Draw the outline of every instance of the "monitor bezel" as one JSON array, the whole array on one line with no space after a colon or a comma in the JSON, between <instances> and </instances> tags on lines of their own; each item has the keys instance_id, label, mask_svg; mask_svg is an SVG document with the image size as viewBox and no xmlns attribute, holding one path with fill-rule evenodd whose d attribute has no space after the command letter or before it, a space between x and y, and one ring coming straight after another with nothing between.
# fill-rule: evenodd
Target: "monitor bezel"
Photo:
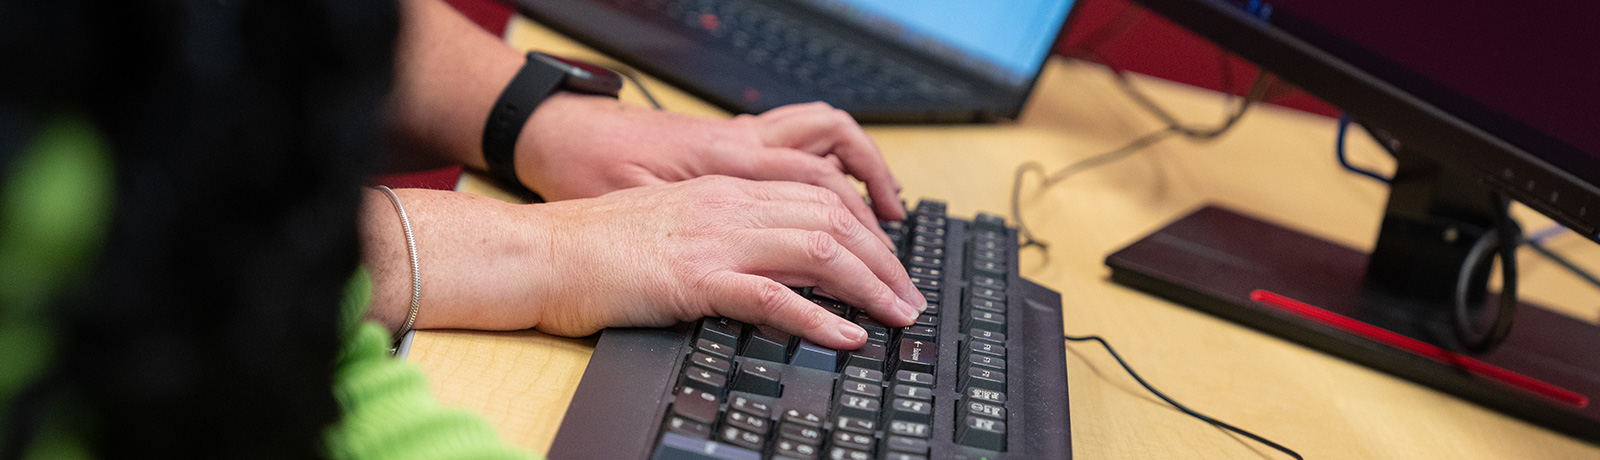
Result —
<instances>
[{"instance_id":1,"label":"monitor bezel","mask_svg":"<svg viewBox=\"0 0 1600 460\"><path fill-rule=\"evenodd\" d=\"M1222 0L1135 0L1142 5L1358 118L1366 126L1403 143L1411 150L1435 160L1479 175L1485 183L1595 241L1600 242L1595 228L1600 226L1600 185L1590 183L1492 132L1516 132L1517 126L1493 124L1474 125L1328 51L1314 45L1262 19L1241 6ZM1508 118L1496 112L1475 119Z\"/></svg>"}]
</instances>

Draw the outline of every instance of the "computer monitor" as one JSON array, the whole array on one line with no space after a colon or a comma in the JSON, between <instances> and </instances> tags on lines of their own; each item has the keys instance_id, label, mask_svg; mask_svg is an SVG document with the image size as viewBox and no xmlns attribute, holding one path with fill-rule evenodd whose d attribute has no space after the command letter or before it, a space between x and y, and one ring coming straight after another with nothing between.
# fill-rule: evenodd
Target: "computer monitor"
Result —
<instances>
[{"instance_id":1,"label":"computer monitor","mask_svg":"<svg viewBox=\"0 0 1600 460\"><path fill-rule=\"evenodd\" d=\"M1145 6L1349 113L1395 156L1398 164L1378 239L1370 255L1219 208L1203 209L1108 257L1114 280L1439 389L1590 441L1600 442L1600 406L1589 403L1600 391L1600 327L1526 304L1516 311L1510 335L1493 351L1466 350L1457 322L1457 304L1493 304L1486 264L1467 265L1483 259L1479 241L1515 239L1499 232L1510 199L1521 202L1591 240L1600 242L1600 84L1600 33L1587 23L1600 15L1600 3L1572 0L1536 2L1460 2L1440 0L1137 0ZM1460 290L1468 302L1455 300Z\"/></svg>"}]
</instances>

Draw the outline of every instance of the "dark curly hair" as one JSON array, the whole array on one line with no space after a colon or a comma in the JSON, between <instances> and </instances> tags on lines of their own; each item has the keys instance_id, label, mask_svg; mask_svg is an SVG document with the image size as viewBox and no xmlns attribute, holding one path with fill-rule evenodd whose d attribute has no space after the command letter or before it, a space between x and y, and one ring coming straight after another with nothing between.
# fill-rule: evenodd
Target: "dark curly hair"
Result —
<instances>
[{"instance_id":1,"label":"dark curly hair","mask_svg":"<svg viewBox=\"0 0 1600 460\"><path fill-rule=\"evenodd\" d=\"M390 88L398 6L389 0L12 1L0 1L0 116L0 173L45 114L66 109L86 113L109 143L116 179L112 223L88 282L55 302L54 319L60 344L50 369L7 409L1 457L19 456L43 420L67 410L89 419L91 448L102 457L304 458L325 456L322 431L339 416L330 388L340 344L339 304L347 281L359 262L357 217L361 185L375 164L384 131L382 107Z\"/></svg>"}]
</instances>

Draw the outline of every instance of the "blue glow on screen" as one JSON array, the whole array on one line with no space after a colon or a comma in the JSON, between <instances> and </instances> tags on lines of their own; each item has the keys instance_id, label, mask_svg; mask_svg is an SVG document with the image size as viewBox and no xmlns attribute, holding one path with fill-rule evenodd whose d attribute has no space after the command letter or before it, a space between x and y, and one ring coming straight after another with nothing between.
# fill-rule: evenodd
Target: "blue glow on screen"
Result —
<instances>
[{"instance_id":1,"label":"blue glow on screen","mask_svg":"<svg viewBox=\"0 0 1600 460\"><path fill-rule=\"evenodd\" d=\"M979 0L824 0L817 2L833 8L850 20L860 23L913 46L938 53L939 46L953 48L985 64L981 66L1003 71L1012 80L1028 80L1036 74L1074 0L1031 0L1009 1ZM925 43L931 40L938 44Z\"/></svg>"}]
</instances>

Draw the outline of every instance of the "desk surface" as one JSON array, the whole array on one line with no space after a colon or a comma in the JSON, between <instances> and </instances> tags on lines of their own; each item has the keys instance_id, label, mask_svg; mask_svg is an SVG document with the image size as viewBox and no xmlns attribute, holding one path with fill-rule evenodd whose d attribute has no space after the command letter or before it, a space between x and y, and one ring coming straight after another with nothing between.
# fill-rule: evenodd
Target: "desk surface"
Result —
<instances>
[{"instance_id":1,"label":"desk surface","mask_svg":"<svg viewBox=\"0 0 1600 460\"><path fill-rule=\"evenodd\" d=\"M1333 120L1265 105L1252 110L1231 134L1206 144L1171 139L1123 161L1095 169L1040 193L1036 176L1026 181L1021 208L1036 236L1052 243L1048 254L1025 250L1020 261L1024 276L1062 292L1066 332L1104 336L1154 385L1191 407L1284 444L1313 459L1598 459L1600 448L1406 381L1111 283L1103 256L1207 202L1219 203L1357 248L1371 248L1386 194L1384 186L1342 171L1332 159ZM903 185L905 198L931 197L948 200L951 214L969 217L980 210L1006 216L1014 167L1030 159L1052 169L1121 145L1160 126L1117 90L1106 68L1057 59L1049 63L1032 101L1018 123L993 126L902 126L868 128ZM547 451L592 351L593 340L554 337L531 331L501 333L428 331L418 334L409 357L424 369L439 400L484 414L509 441L539 452ZM1069 343L1067 359L1075 455L1087 459L1206 458L1282 458L1279 454L1182 414L1142 390L1097 345ZM1525 297L1586 321L1600 322L1600 293L1546 260L1531 254L1521 258ZM1220 94L1152 79L1137 80L1177 115L1202 123L1220 118L1224 101ZM603 62L612 61L520 18L509 32L513 44ZM644 82L669 110L710 117L725 113L647 77ZM1568 233L1548 245L1591 267L1600 268L1600 248ZM1352 135L1351 161L1390 172L1393 162L1362 136ZM1542 228L1549 221L1521 209L1526 228ZM462 189L492 195L499 193L467 178ZM642 101L631 85L623 98Z\"/></svg>"}]
</instances>

